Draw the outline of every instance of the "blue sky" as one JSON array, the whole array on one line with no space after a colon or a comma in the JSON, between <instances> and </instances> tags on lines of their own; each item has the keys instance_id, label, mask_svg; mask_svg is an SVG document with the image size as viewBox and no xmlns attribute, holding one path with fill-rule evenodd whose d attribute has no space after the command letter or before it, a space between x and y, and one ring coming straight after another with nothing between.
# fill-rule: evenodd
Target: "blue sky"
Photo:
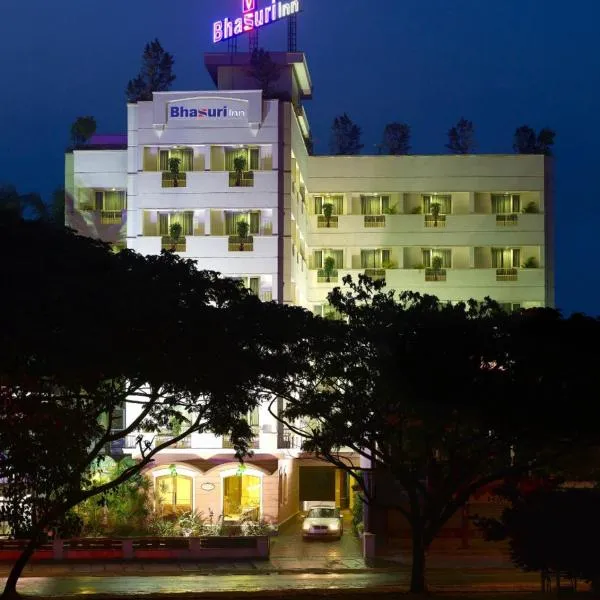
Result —
<instances>
[{"instance_id":1,"label":"blue sky","mask_svg":"<svg viewBox=\"0 0 600 600\"><path fill-rule=\"evenodd\" d=\"M600 136L600 55L596 42L600 8L599 0L578 0L572 4L552 0L302 0L303 12L299 20L299 49L306 52L315 88L314 100L306 105L319 151L326 152L332 117L345 111L363 127L365 152L374 152L386 121L404 121L412 125L414 153L443 153L447 129L463 115L474 122L480 152L511 152L513 130L524 122L537 129L548 125L557 131L556 155L557 303L566 313L577 310L600 315L600 278L590 259L596 237L595 193L592 189L598 162L595 143ZM211 42L211 21L240 12L241 0L180 0L179 4L155 0L0 0L0 182L12 182L22 191L39 191L46 197L63 179L63 155L71 123L78 115L93 114L102 133L124 132L126 123L124 87L138 71L143 44L156 36L175 57L176 89L211 89L211 83L203 68L202 53L216 49ZM279 24L261 32L260 44L274 50L285 48L286 26ZM241 39L240 50L248 45Z\"/></svg>"}]
</instances>

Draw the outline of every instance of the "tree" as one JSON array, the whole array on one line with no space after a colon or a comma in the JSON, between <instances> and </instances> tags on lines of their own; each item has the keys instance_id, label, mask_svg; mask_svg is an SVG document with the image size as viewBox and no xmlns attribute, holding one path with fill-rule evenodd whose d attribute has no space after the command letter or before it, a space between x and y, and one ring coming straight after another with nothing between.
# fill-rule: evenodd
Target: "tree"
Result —
<instances>
[{"instance_id":1,"label":"tree","mask_svg":"<svg viewBox=\"0 0 600 600\"><path fill-rule=\"evenodd\" d=\"M336 265L334 257L330 256L327 256L324 261L323 265L323 269L326 279L328 283L331 281L331 277L335 270Z\"/></svg>"},{"instance_id":2,"label":"tree","mask_svg":"<svg viewBox=\"0 0 600 600\"><path fill-rule=\"evenodd\" d=\"M383 136L382 147L384 153L392 155L406 155L410 153L411 147L410 143L411 133L410 127L408 124L395 122L386 125Z\"/></svg>"},{"instance_id":3,"label":"tree","mask_svg":"<svg viewBox=\"0 0 600 600\"><path fill-rule=\"evenodd\" d=\"M151 101L153 92L168 91L176 77L172 71L174 63L174 59L172 55L164 50L158 39L156 39L146 44L142 57L142 66L140 72L137 77L129 81L126 90L126 94L128 102Z\"/></svg>"},{"instance_id":4,"label":"tree","mask_svg":"<svg viewBox=\"0 0 600 600\"><path fill-rule=\"evenodd\" d=\"M425 559L427 550L446 522L478 489L507 477L530 473L598 437L592 426L596 409L585 404L595 386L592 374L600 352L596 347L589 353L600 327L600 321L581 317L565 320L551 309L507 315L493 301L445 304L432 297L408 292L398 295L382 291L385 284L360 276L358 284L346 276L347 292L336 287L328 299L343 321L321 322L320 339L309 339L297 360L305 375L296 379L293 391L274 388L287 405L282 413L271 412L304 439L303 447L346 472L357 482L372 518L376 511L395 509L405 517L412 534L411 592L422 592L425 588ZM357 472L357 457L372 468ZM568 413L547 408L570 405ZM342 449L351 449L355 458L349 457ZM435 378L430 374L435 359Z\"/></svg>"},{"instance_id":5,"label":"tree","mask_svg":"<svg viewBox=\"0 0 600 600\"><path fill-rule=\"evenodd\" d=\"M543 154L548 156L552 156L552 147L554 144L555 132L548 128L544 128L537 134L529 125L524 125L517 128L514 135L513 148L516 153L523 154Z\"/></svg>"},{"instance_id":6,"label":"tree","mask_svg":"<svg viewBox=\"0 0 600 600\"><path fill-rule=\"evenodd\" d=\"M256 81L263 92L264 99L272 99L274 95L273 85L279 80L282 72L282 67L274 62L269 52L262 48L254 49L250 58L250 69L247 70L248 75Z\"/></svg>"},{"instance_id":7,"label":"tree","mask_svg":"<svg viewBox=\"0 0 600 600\"><path fill-rule=\"evenodd\" d=\"M15 187L11 185L0 185L0 218L7 219L16 222L23 218L38 220L45 220L49 219L48 208L38 193L33 193L23 194L19 193Z\"/></svg>"},{"instance_id":8,"label":"tree","mask_svg":"<svg viewBox=\"0 0 600 600\"><path fill-rule=\"evenodd\" d=\"M237 231L239 239L240 245L240 251L243 251L244 247L244 243L247 239L248 234L249 230L249 223L244 219L242 219L237 222Z\"/></svg>"},{"instance_id":9,"label":"tree","mask_svg":"<svg viewBox=\"0 0 600 600\"><path fill-rule=\"evenodd\" d=\"M247 162L246 158L243 156L238 156L234 158L233 164L235 176L235 185L239 187L242 185L242 181L244 172L246 170Z\"/></svg>"},{"instance_id":10,"label":"tree","mask_svg":"<svg viewBox=\"0 0 600 600\"><path fill-rule=\"evenodd\" d=\"M97 126L95 118L92 116L85 116L83 117L78 117L72 125L71 128L71 140L74 146L87 143L96 131Z\"/></svg>"},{"instance_id":11,"label":"tree","mask_svg":"<svg viewBox=\"0 0 600 600\"><path fill-rule=\"evenodd\" d=\"M445 147L453 153L460 154L469 154L473 152L476 146L474 135L474 127L472 122L462 117L457 124L448 131L448 142Z\"/></svg>"},{"instance_id":12,"label":"tree","mask_svg":"<svg viewBox=\"0 0 600 600\"><path fill-rule=\"evenodd\" d=\"M499 519L473 518L477 525L483 530L485 539L489 541L509 540L511 559L515 565L525 571L538 571L544 576L566 574L575 579L583 579L597 583L600 577L600 553L588 542L600 536L600 517L597 509L600 497L597 489L578 489L542 488L526 494L509 484L500 488L499 493L510 501L510 505L504 509Z\"/></svg>"},{"instance_id":13,"label":"tree","mask_svg":"<svg viewBox=\"0 0 600 600\"><path fill-rule=\"evenodd\" d=\"M328 203L323 204L322 211L323 209L323 214L326 220L326 226L330 228L330 222L333 215L333 211L334 207L332 203L326 202Z\"/></svg>"},{"instance_id":14,"label":"tree","mask_svg":"<svg viewBox=\"0 0 600 600\"><path fill-rule=\"evenodd\" d=\"M127 250L114 255L106 245L41 222L0 223L0 249L12 259L1 262L0 277L11 294L2 295L0 317L0 476L3 486L5 516L15 524L17 514L27 515L18 527L26 532L29 544L12 567L3 597L16 596L16 583L26 563L48 529L77 504L106 493L140 472L159 451L195 432L211 431L218 435L231 434L241 457L253 435L245 417L261 398L251 390L263 376L279 380L284 361L274 360L276 340L295 330L282 326L289 312L274 304L264 304L233 280L221 279L215 273L196 270L195 264L168 253L144 258ZM94 469L110 447L137 431L157 432L176 419L181 425L180 432L171 439L149 446L138 436L141 459L108 481L98 483L94 478ZM126 401L140 404L140 414L118 432L111 427L114 416ZM223 376L223 355L236 373ZM115 298L125 299L135 310L125 312ZM18 244L20 253L9 252Z\"/></svg>"},{"instance_id":15,"label":"tree","mask_svg":"<svg viewBox=\"0 0 600 600\"><path fill-rule=\"evenodd\" d=\"M362 131L360 127L354 123L346 113L334 119L332 127L332 131L330 145L331 153L335 155L358 155L364 146L361 142L361 137Z\"/></svg>"}]
</instances>

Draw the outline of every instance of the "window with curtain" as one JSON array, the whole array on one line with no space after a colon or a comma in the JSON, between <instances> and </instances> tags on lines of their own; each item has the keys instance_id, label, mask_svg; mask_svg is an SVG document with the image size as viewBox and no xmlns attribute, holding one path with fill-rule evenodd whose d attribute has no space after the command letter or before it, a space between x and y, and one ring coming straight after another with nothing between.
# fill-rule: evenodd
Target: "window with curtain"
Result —
<instances>
[{"instance_id":1,"label":"window with curtain","mask_svg":"<svg viewBox=\"0 0 600 600\"><path fill-rule=\"evenodd\" d=\"M160 171L167 172L169 171L169 159L174 158L180 158L179 171L182 172L193 171L193 150L190 148L184 148L182 149L176 149L160 150L159 161Z\"/></svg>"},{"instance_id":2,"label":"window with curtain","mask_svg":"<svg viewBox=\"0 0 600 600\"><path fill-rule=\"evenodd\" d=\"M452 268L452 253L451 249L423 249L422 253L423 255L423 263L426 268L432 268L433 264L433 259L437 257L441 258L442 262L442 268Z\"/></svg>"},{"instance_id":3,"label":"window with curtain","mask_svg":"<svg viewBox=\"0 0 600 600\"><path fill-rule=\"evenodd\" d=\"M377 195L373 196L367 196L361 195L361 215L380 215L385 214L389 211L390 197Z\"/></svg>"},{"instance_id":4,"label":"window with curtain","mask_svg":"<svg viewBox=\"0 0 600 600\"><path fill-rule=\"evenodd\" d=\"M175 212L171 213L165 212L159 212L158 215L159 235L164 236L170 236L170 226L175 223L179 223L182 227L182 235L187 236L193 235L193 211L185 211L181 212Z\"/></svg>"},{"instance_id":5,"label":"window with curtain","mask_svg":"<svg viewBox=\"0 0 600 600\"><path fill-rule=\"evenodd\" d=\"M126 192L123 190L118 190L114 191L110 190L96 190L94 193L94 198L95 210L114 211L118 211L125 210L126 206Z\"/></svg>"},{"instance_id":6,"label":"window with curtain","mask_svg":"<svg viewBox=\"0 0 600 600\"><path fill-rule=\"evenodd\" d=\"M253 148L225 148L225 169L231 172L235 172L234 162L236 158L241 157L246 161L246 170L251 171L260 170L260 148L255 147Z\"/></svg>"},{"instance_id":7,"label":"window with curtain","mask_svg":"<svg viewBox=\"0 0 600 600\"><path fill-rule=\"evenodd\" d=\"M192 478L181 475L167 475L156 478L156 485L161 508L164 514L176 514L192 510Z\"/></svg>"},{"instance_id":8,"label":"window with curtain","mask_svg":"<svg viewBox=\"0 0 600 600\"><path fill-rule=\"evenodd\" d=\"M260 211L225 211L225 217L226 235L237 236L238 234L237 226L240 221L246 221L249 225L249 235L255 235L259 234L260 228Z\"/></svg>"},{"instance_id":9,"label":"window with curtain","mask_svg":"<svg viewBox=\"0 0 600 600\"><path fill-rule=\"evenodd\" d=\"M324 264L325 259L328 257L332 257L335 262L335 269L339 269L343 268L343 250L324 249L322 250L314 250L313 255L314 269L322 269Z\"/></svg>"},{"instance_id":10,"label":"window with curtain","mask_svg":"<svg viewBox=\"0 0 600 600\"><path fill-rule=\"evenodd\" d=\"M315 215L323 215L323 205L328 203L333 205L332 215L343 215L343 195L333 195L331 196L314 196Z\"/></svg>"},{"instance_id":11,"label":"window with curtain","mask_svg":"<svg viewBox=\"0 0 600 600\"><path fill-rule=\"evenodd\" d=\"M492 248L492 268L500 269L513 268L520 268L520 258L521 252L519 248Z\"/></svg>"},{"instance_id":12,"label":"window with curtain","mask_svg":"<svg viewBox=\"0 0 600 600\"><path fill-rule=\"evenodd\" d=\"M436 203L440 205L440 214L445 215L451 214L451 195L423 195L423 214L431 214L431 205Z\"/></svg>"},{"instance_id":13,"label":"window with curtain","mask_svg":"<svg viewBox=\"0 0 600 600\"><path fill-rule=\"evenodd\" d=\"M260 277L240 277L236 278L231 278L240 282L244 287L249 289L254 295L259 295L260 287Z\"/></svg>"},{"instance_id":14,"label":"window with curtain","mask_svg":"<svg viewBox=\"0 0 600 600\"><path fill-rule=\"evenodd\" d=\"M521 209L520 196L513 194L491 194L492 210L492 214L504 214L519 213Z\"/></svg>"},{"instance_id":15,"label":"window with curtain","mask_svg":"<svg viewBox=\"0 0 600 600\"><path fill-rule=\"evenodd\" d=\"M382 269L384 264L390 264L390 250L382 249L375 249L373 250L361 250L361 268L373 268Z\"/></svg>"}]
</instances>

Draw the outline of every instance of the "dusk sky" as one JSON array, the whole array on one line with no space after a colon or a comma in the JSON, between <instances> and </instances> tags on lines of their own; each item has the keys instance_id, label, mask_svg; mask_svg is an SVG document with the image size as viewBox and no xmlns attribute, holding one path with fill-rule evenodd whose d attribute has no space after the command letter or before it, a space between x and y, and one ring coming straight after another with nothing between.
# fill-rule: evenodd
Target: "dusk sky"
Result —
<instances>
[{"instance_id":1,"label":"dusk sky","mask_svg":"<svg viewBox=\"0 0 600 600\"><path fill-rule=\"evenodd\" d=\"M517 125L528 124L536 129L547 126L556 130L557 305L567 313L577 310L600 315L600 271L587 264L600 230L593 184L600 169L597 147L600 136L600 53L597 40L600 1L596 0L402 0L301 0L303 12L299 18L299 50L305 51L315 87L314 99L306 104L319 154L327 151L331 120L345 111L363 128L364 153L375 153L385 122L403 121L412 125L414 153L443 153L447 130L463 115L474 122L479 153L512 152L512 136ZM39 191L46 198L64 179L64 153L71 123L78 115L95 115L100 133L117 133L126 131L125 84L138 73L143 44L156 37L175 56L176 90L212 89L212 83L203 68L203 52L227 50L227 45L211 45L211 21L241 12L241 0L189 0L167 3L162 0L0 0L0 183L14 183L22 192ZM281 22L261 32L260 45L272 50L285 50L287 27ZM247 38L240 39L239 49L247 50Z\"/></svg>"}]
</instances>

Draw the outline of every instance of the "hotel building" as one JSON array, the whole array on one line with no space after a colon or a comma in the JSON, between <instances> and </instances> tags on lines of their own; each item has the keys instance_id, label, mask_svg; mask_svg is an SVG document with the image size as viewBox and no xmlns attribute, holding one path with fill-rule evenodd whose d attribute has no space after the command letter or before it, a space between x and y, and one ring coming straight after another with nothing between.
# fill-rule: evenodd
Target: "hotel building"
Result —
<instances>
[{"instance_id":1,"label":"hotel building","mask_svg":"<svg viewBox=\"0 0 600 600\"><path fill-rule=\"evenodd\" d=\"M98 137L66 154L67 224L80 232L144 254L158 254L164 247L196 261L199 269L211 269L239 279L262 299L299 305L321 315L328 314L327 294L347 274L385 278L388 288L429 293L449 302L490 296L509 310L554 305L554 294L551 162L543 156L523 155L351 156L310 156L307 151L309 124L303 104L312 97L311 77L303 53L271 53L282 70L276 89L278 100L265 99L248 74L248 54L207 54L204 61L217 89L210 91L155 92L152 101L127 105L127 135ZM297 441L262 408L250 416L256 430L255 455L240 473L229 439L203 434L194 435L161 455L149 473L165 490L163 502L174 509L193 508L234 520L245 514L282 522L296 514L307 501L333 501L345 508L351 501L351 487L343 474L300 453ZM128 422L135 418L135 407L128 406L123 417ZM127 442L123 452L136 454Z\"/></svg>"}]
</instances>

